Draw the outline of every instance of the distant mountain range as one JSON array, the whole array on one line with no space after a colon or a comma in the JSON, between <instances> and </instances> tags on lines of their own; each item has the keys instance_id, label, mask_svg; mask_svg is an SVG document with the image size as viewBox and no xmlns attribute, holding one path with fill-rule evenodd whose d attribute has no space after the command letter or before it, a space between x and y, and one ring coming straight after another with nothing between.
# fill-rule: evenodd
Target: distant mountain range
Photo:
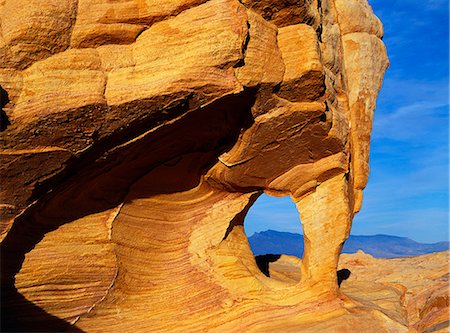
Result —
<instances>
[{"instance_id":1,"label":"distant mountain range","mask_svg":"<svg viewBox=\"0 0 450 333\"><path fill-rule=\"evenodd\" d=\"M446 241L430 244L419 243L408 238L388 235L376 235L372 236L350 236L346 242L343 249L342 253L354 253L361 249L363 251L375 257L382 258L390 258L397 257L414 256L449 250L450 243ZM249 242L254 255L273 254L282 254L293 255L301 258L304 250L303 235L299 234L284 232L280 232L272 230L266 230L268 231L258 232L249 237Z\"/></svg>"}]
</instances>

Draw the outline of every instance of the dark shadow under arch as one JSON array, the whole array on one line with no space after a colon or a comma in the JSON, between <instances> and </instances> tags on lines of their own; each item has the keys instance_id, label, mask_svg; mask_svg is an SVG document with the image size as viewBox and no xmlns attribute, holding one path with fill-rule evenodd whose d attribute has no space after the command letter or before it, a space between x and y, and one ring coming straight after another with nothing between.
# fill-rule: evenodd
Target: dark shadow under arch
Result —
<instances>
[{"instance_id":1,"label":"dark shadow under arch","mask_svg":"<svg viewBox=\"0 0 450 333\"><path fill-rule=\"evenodd\" d=\"M242 128L247 128L254 122L250 111L255 99L254 92L247 90L240 94L224 97L203 108L187 113L184 117L139 141L134 142L124 148L106 152L108 147L114 147L122 143L122 138L109 138L107 143L99 143L101 150L87 153L71 163L63 174L52 179L35 194L40 201L31 207L16 220L0 246L1 264L1 316L2 332L63 332L68 329L77 331L77 329L63 320L49 314L41 308L26 299L15 289L15 276L20 270L26 254L34 248L43 238L45 234L79 218L115 207L125 197L131 184L158 166L175 160L187 154L194 153L205 155L198 168L206 171L217 162L217 156L232 147L237 140ZM47 219L37 219L36 216L51 216ZM145 196L155 193L140 193ZM52 187L50 193L45 190Z\"/></svg>"}]
</instances>

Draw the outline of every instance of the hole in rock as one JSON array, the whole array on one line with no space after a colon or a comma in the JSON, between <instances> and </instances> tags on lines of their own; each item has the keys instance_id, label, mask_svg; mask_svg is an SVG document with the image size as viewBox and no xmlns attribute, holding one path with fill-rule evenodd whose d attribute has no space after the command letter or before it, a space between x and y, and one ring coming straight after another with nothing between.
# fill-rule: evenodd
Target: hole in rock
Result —
<instances>
[{"instance_id":1,"label":"hole in rock","mask_svg":"<svg viewBox=\"0 0 450 333\"><path fill-rule=\"evenodd\" d=\"M263 193L255 202L248 211L244 221L244 228L252 251L259 269L267 276L273 277L277 276L282 278L287 277L292 280L300 280L299 261L303 256L304 242L301 223L298 211L295 204L289 196L283 197L274 197Z\"/></svg>"},{"instance_id":2,"label":"hole in rock","mask_svg":"<svg viewBox=\"0 0 450 333\"><path fill-rule=\"evenodd\" d=\"M348 269L344 268L345 269L338 270L337 273L338 286L340 287L342 282L346 280L350 277L351 273L352 272Z\"/></svg>"},{"instance_id":3,"label":"hole in rock","mask_svg":"<svg viewBox=\"0 0 450 333\"><path fill-rule=\"evenodd\" d=\"M4 90L0 85L0 132L2 132L11 124L7 115L4 109L3 109L10 101L9 96L6 90Z\"/></svg>"}]
</instances>

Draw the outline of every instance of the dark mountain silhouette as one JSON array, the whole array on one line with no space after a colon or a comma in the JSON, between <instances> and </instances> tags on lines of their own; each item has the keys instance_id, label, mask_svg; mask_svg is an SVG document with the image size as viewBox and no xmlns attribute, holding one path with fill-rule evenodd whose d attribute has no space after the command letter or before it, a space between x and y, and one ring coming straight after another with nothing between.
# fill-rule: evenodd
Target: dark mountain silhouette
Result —
<instances>
[{"instance_id":1,"label":"dark mountain silhouette","mask_svg":"<svg viewBox=\"0 0 450 333\"><path fill-rule=\"evenodd\" d=\"M343 249L342 253L354 253L361 250L375 257L382 258L390 258L397 257L414 256L449 250L449 242L445 241L431 244L426 244L417 242L405 237L392 236L388 235L375 235L373 236L350 236L346 242ZM258 232L249 237L249 242L254 255L273 254L281 254L294 255L298 257L302 257L304 248L303 241L303 235L299 234L284 232L280 232L272 230L266 230L268 231Z\"/></svg>"}]
</instances>

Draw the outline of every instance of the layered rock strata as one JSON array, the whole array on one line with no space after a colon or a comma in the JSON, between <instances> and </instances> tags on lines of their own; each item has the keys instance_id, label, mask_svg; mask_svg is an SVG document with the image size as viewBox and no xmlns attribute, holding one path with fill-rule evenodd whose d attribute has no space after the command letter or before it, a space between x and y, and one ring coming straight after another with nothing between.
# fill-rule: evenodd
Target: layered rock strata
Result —
<instances>
[{"instance_id":1,"label":"layered rock strata","mask_svg":"<svg viewBox=\"0 0 450 333\"><path fill-rule=\"evenodd\" d=\"M1 32L0 37L0 83L2 91L1 209L2 321L5 330L28 331L37 330L103 332L107 326L109 331L172 332L268 332L281 329L286 324L295 325L349 311L338 289L335 274L342 245L350 231L353 215L359 210L367 178L370 132L376 97L388 62L382 38L382 26L364 0L309 0L292 3L279 1L195 0L160 1L52 0L45 3L6 0L0 3ZM305 255L300 265L301 282L287 283L268 278L258 270L242 227L246 211L263 191L273 195L290 195L299 209L305 236ZM389 331L399 332L396 322ZM374 314L366 312L365 320Z\"/></svg>"},{"instance_id":2,"label":"layered rock strata","mask_svg":"<svg viewBox=\"0 0 450 333\"><path fill-rule=\"evenodd\" d=\"M378 259L359 251L351 255L344 254L341 256L339 266L351 269L352 274L345 283L344 292L357 300L370 306L383 308L384 313L400 321L408 323L411 332L415 333L426 332L448 332L450 325L449 319L450 309L450 298L449 281L450 269L449 265L450 251L442 252L407 258ZM391 290L393 297L389 298L387 290ZM394 300L398 305L392 304Z\"/></svg>"},{"instance_id":3,"label":"layered rock strata","mask_svg":"<svg viewBox=\"0 0 450 333\"><path fill-rule=\"evenodd\" d=\"M389 323L390 328L380 326L380 318L387 317L397 323L399 331L404 331L403 326L408 326L410 332L414 333L427 332L448 332L449 326L449 273L450 269L448 265L450 253L449 251L430 254L414 257L408 257L387 259L375 258L361 251L353 254L343 254L340 258L338 276L341 269L350 271L342 281L340 289L351 303L346 306L350 312L323 320L284 328L283 332L373 332L384 332L395 326ZM260 266L265 266L264 273L276 280L294 284L301 280L301 274L298 267L301 259L291 256L281 255L259 256ZM361 320L369 309L373 309L375 316L369 321Z\"/></svg>"}]
</instances>

